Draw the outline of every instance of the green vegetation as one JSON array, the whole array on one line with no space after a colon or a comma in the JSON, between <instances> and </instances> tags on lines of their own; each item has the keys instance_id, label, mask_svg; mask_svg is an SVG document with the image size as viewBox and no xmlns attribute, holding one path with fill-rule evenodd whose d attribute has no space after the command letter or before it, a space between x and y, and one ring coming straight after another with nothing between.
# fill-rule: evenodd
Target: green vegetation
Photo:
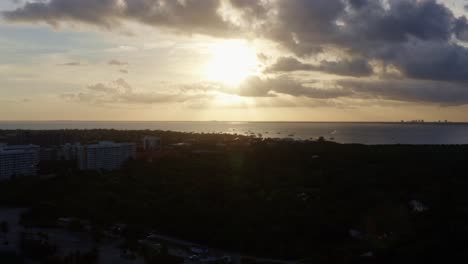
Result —
<instances>
[{"instance_id":1,"label":"green vegetation","mask_svg":"<svg viewBox=\"0 0 468 264\"><path fill-rule=\"evenodd\" d=\"M138 160L129 162L121 172L89 172L67 171L53 179L21 178L0 184L0 202L6 205L28 206L33 209L23 217L23 224L50 225L59 217L78 217L91 220L96 226L105 226L114 223L127 223L135 239L150 230L220 248L240 251L247 254L292 259L301 259L308 263L352 263L375 258L381 263L397 263L405 261L444 261L447 257L466 260L464 248L468 240L468 179L466 165L468 161L468 146L380 146L344 145L327 142L282 142L271 140L256 140L248 144L228 143L216 153L196 154L192 150L212 148L223 138L233 139L229 136L211 135L212 139L198 140L189 148L169 152L150 163ZM425 205L425 210L414 211L409 201L417 201ZM358 230L361 235L352 237L349 230ZM370 251L373 257L360 256ZM198 135L185 135L186 140ZM182 134L177 140L185 140ZM251 139L242 138L244 143Z\"/></svg>"},{"instance_id":2,"label":"green vegetation","mask_svg":"<svg viewBox=\"0 0 468 264\"><path fill-rule=\"evenodd\" d=\"M25 263L24 259L20 256L19 256L14 252L0 252L0 263L17 264L23 264Z\"/></svg>"},{"instance_id":3,"label":"green vegetation","mask_svg":"<svg viewBox=\"0 0 468 264\"><path fill-rule=\"evenodd\" d=\"M168 249L166 245L163 245L159 252L156 253L152 251L148 250L143 250L142 254L146 264L158 264L162 263L173 264L177 264L184 263L184 259L170 255Z\"/></svg>"}]
</instances>

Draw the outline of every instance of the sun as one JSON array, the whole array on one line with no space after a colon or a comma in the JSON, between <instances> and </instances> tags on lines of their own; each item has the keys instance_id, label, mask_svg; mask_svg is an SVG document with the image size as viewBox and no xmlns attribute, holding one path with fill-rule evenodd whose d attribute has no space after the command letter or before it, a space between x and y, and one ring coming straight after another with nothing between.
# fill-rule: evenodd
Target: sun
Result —
<instances>
[{"instance_id":1,"label":"sun","mask_svg":"<svg viewBox=\"0 0 468 264\"><path fill-rule=\"evenodd\" d=\"M223 83L229 85L237 85L251 75L255 75L258 71L258 67L259 63L255 49L248 45L247 41L237 40L231 40L227 41L224 41L214 44L210 47L211 59L205 67L205 75L208 80Z\"/></svg>"}]
</instances>

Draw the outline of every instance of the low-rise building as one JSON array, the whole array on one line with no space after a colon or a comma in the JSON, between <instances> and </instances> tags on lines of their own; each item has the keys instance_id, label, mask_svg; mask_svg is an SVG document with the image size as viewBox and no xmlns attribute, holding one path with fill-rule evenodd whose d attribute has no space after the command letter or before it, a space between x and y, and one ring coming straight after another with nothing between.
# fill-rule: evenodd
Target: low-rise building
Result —
<instances>
[{"instance_id":1,"label":"low-rise building","mask_svg":"<svg viewBox=\"0 0 468 264\"><path fill-rule=\"evenodd\" d=\"M78 147L77 155L79 168L82 170L117 170L121 168L122 164L126 161L130 159L135 159L136 155L136 143L116 143L107 141L103 141L96 144L86 145L82 145Z\"/></svg>"},{"instance_id":2,"label":"low-rise building","mask_svg":"<svg viewBox=\"0 0 468 264\"><path fill-rule=\"evenodd\" d=\"M8 179L15 176L23 176L36 175L37 171L37 167L39 163L39 146L33 145L0 145L0 179Z\"/></svg>"},{"instance_id":3,"label":"low-rise building","mask_svg":"<svg viewBox=\"0 0 468 264\"><path fill-rule=\"evenodd\" d=\"M148 151L160 150L161 146L161 140L159 137L151 136L144 136L142 142L143 140L143 150Z\"/></svg>"}]
</instances>

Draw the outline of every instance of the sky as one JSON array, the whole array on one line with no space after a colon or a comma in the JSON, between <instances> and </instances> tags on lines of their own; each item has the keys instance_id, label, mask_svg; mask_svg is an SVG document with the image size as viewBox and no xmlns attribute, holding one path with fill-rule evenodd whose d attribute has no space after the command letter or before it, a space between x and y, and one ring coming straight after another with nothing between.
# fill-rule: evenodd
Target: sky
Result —
<instances>
[{"instance_id":1,"label":"sky","mask_svg":"<svg viewBox=\"0 0 468 264\"><path fill-rule=\"evenodd\" d=\"M175 0L0 0L0 120L115 120L194 121L217 120L254 121L393 121L423 119L428 121L447 120L468 122L468 0Z\"/></svg>"}]
</instances>

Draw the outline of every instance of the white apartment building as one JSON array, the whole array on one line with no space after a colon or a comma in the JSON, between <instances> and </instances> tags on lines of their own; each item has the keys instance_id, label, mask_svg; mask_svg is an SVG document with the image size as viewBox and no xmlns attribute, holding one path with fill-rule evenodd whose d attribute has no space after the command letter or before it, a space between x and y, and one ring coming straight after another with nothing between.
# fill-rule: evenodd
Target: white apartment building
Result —
<instances>
[{"instance_id":1,"label":"white apartment building","mask_svg":"<svg viewBox=\"0 0 468 264\"><path fill-rule=\"evenodd\" d=\"M23 176L36 175L37 171L37 167L39 163L39 153L40 147L35 145L0 145L0 180L8 179L14 176Z\"/></svg>"},{"instance_id":2,"label":"white apartment building","mask_svg":"<svg viewBox=\"0 0 468 264\"><path fill-rule=\"evenodd\" d=\"M117 143L106 141L104 141L97 144L87 145L83 145L78 147L78 156L77 154L79 168L82 170L115 170L120 169L123 163L128 160L136 157L136 143Z\"/></svg>"},{"instance_id":3,"label":"white apartment building","mask_svg":"<svg viewBox=\"0 0 468 264\"><path fill-rule=\"evenodd\" d=\"M146 151L155 150L159 150L161 146L161 139L158 137L150 136L147 136L143 137L143 149Z\"/></svg>"}]
</instances>

